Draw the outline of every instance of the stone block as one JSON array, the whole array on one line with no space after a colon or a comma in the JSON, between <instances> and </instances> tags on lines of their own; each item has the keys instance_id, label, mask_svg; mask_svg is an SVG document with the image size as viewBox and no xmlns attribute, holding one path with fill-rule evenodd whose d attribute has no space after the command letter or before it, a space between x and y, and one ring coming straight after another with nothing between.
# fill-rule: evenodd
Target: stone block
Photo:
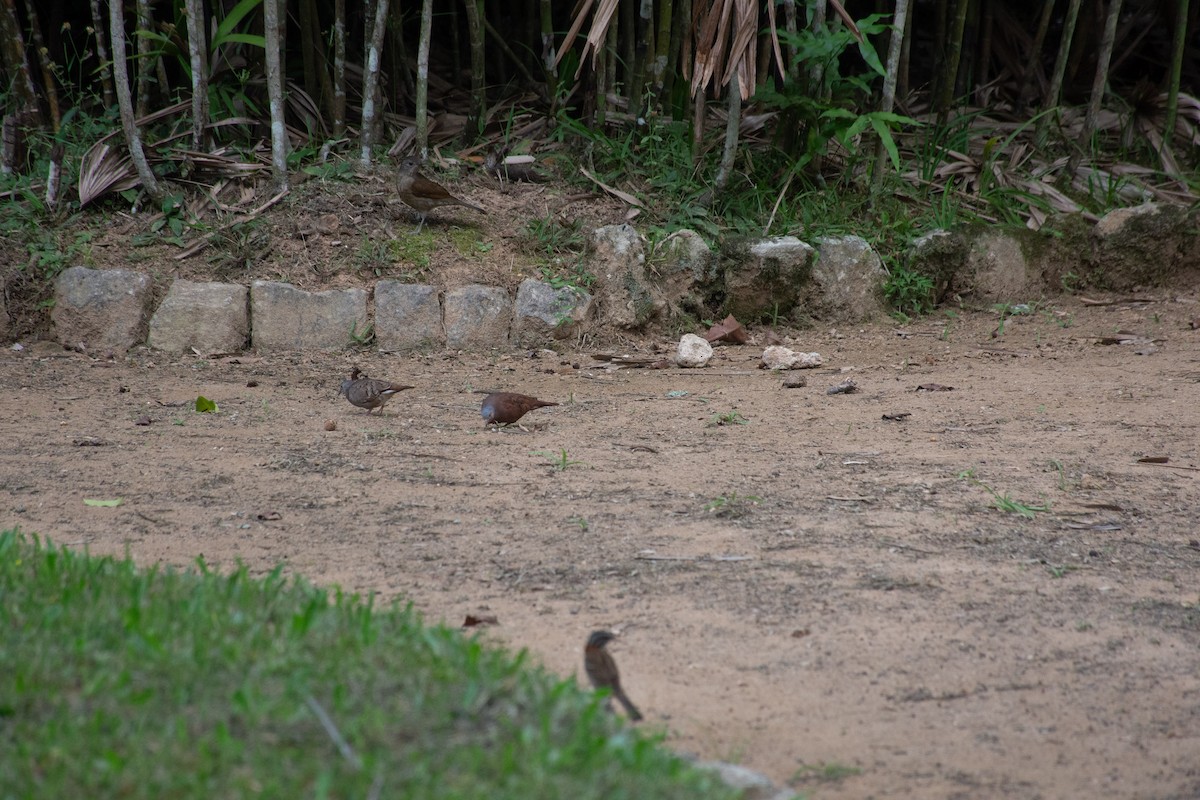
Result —
<instances>
[{"instance_id":1,"label":"stone block","mask_svg":"<svg viewBox=\"0 0 1200 800\"><path fill-rule=\"evenodd\" d=\"M524 345L540 343L550 339L565 339L575 334L590 314L593 306L593 299L591 295L573 287L562 287L557 289L547 283L531 279L521 282L517 293L512 338L514 342Z\"/></svg>"},{"instance_id":2,"label":"stone block","mask_svg":"<svg viewBox=\"0 0 1200 800\"><path fill-rule=\"evenodd\" d=\"M883 287L887 279L887 274L878 255L866 240L857 236L817 238L818 256L812 268L812 277L816 306L820 309L822 318L836 323L854 323L866 321L886 314Z\"/></svg>"},{"instance_id":3,"label":"stone block","mask_svg":"<svg viewBox=\"0 0 1200 800\"><path fill-rule=\"evenodd\" d=\"M51 313L58 341L69 347L80 347L93 352L109 350L123 352L145 341L152 298L152 281L146 274L127 270L99 270L76 266L64 270L56 280L55 305Z\"/></svg>"},{"instance_id":4,"label":"stone block","mask_svg":"<svg viewBox=\"0 0 1200 800\"><path fill-rule=\"evenodd\" d=\"M447 346L458 349L479 350L506 347L509 342L509 333L513 311L513 304L507 293L501 288L478 285L468 285L449 292L445 295L443 314Z\"/></svg>"},{"instance_id":5,"label":"stone block","mask_svg":"<svg viewBox=\"0 0 1200 800\"><path fill-rule=\"evenodd\" d=\"M200 283L176 279L150 321L148 343L150 347L172 353L184 353L196 350L203 354L239 352L246 347L249 334L249 289L243 285L211 282Z\"/></svg>"},{"instance_id":6,"label":"stone block","mask_svg":"<svg viewBox=\"0 0 1200 800\"><path fill-rule=\"evenodd\" d=\"M442 310L438 290L431 285L402 283L394 280L381 280L375 286L375 333L378 347L385 351L400 351L443 346L446 338L443 327Z\"/></svg>"},{"instance_id":7,"label":"stone block","mask_svg":"<svg viewBox=\"0 0 1200 800\"><path fill-rule=\"evenodd\" d=\"M356 288L311 292L298 289L288 283L261 281L253 282L251 289L252 340L255 349L263 352L314 349L341 349L353 344L352 332L365 333L368 327L367 291Z\"/></svg>"}]
</instances>

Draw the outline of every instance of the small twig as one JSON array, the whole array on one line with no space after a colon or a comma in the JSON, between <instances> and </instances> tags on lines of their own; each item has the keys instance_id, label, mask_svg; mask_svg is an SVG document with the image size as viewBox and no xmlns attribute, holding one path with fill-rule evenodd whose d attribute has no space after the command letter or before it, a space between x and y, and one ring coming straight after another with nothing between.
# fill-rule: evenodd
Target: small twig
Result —
<instances>
[{"instance_id":1,"label":"small twig","mask_svg":"<svg viewBox=\"0 0 1200 800\"><path fill-rule=\"evenodd\" d=\"M1099 300L1083 297L1079 297L1080 303L1086 306L1104 306L1122 304L1145 304L1158 302L1157 300L1149 299L1134 298Z\"/></svg>"},{"instance_id":2,"label":"small twig","mask_svg":"<svg viewBox=\"0 0 1200 800\"><path fill-rule=\"evenodd\" d=\"M450 456L433 453L410 452L403 454L415 458L423 458L438 459L448 461L456 462L460 459Z\"/></svg>"},{"instance_id":3,"label":"small twig","mask_svg":"<svg viewBox=\"0 0 1200 800\"><path fill-rule=\"evenodd\" d=\"M712 555L694 556L666 555L660 555L652 553L641 553L635 556L635 560L662 561L677 561L681 562L694 561L731 562L746 561L753 560L753 556L733 555L728 555L716 556Z\"/></svg>"},{"instance_id":4,"label":"small twig","mask_svg":"<svg viewBox=\"0 0 1200 800\"><path fill-rule=\"evenodd\" d=\"M788 178L776 199L768 219L763 228L762 235L766 236L768 233L781 203L792 181L796 174L796 169L789 172Z\"/></svg>"},{"instance_id":5,"label":"small twig","mask_svg":"<svg viewBox=\"0 0 1200 800\"><path fill-rule=\"evenodd\" d=\"M215 239L217 235L235 226L255 219L263 212L283 199L290 192L286 189L278 193L258 207L232 221L221 226L207 235L199 239L174 256L174 260L184 260L198 253L204 249Z\"/></svg>"},{"instance_id":6,"label":"small twig","mask_svg":"<svg viewBox=\"0 0 1200 800\"><path fill-rule=\"evenodd\" d=\"M580 173L604 190L610 194L632 206L643 209L645 208L644 204L636 197L606 184L594 176L584 168L580 167Z\"/></svg>"},{"instance_id":7,"label":"small twig","mask_svg":"<svg viewBox=\"0 0 1200 800\"><path fill-rule=\"evenodd\" d=\"M1178 470L1189 471L1195 471L1200 472L1200 467L1196 467L1180 465L1175 465L1167 463L1147 462L1134 462L1143 466L1153 466L1164 467Z\"/></svg>"},{"instance_id":8,"label":"small twig","mask_svg":"<svg viewBox=\"0 0 1200 800\"><path fill-rule=\"evenodd\" d=\"M341 734L332 720L316 700L310 695L305 695L305 702L317 718L343 757L356 769L362 770L363 764L361 760Z\"/></svg>"},{"instance_id":9,"label":"small twig","mask_svg":"<svg viewBox=\"0 0 1200 800\"><path fill-rule=\"evenodd\" d=\"M656 454L660 453L658 449L646 444L633 444L621 442L614 442L614 446L625 448L635 451L647 452Z\"/></svg>"},{"instance_id":10,"label":"small twig","mask_svg":"<svg viewBox=\"0 0 1200 800\"><path fill-rule=\"evenodd\" d=\"M940 551L931 551L918 548L908 545L893 541L885 540L881 540L879 544L892 548L904 550L926 555L941 555Z\"/></svg>"}]
</instances>

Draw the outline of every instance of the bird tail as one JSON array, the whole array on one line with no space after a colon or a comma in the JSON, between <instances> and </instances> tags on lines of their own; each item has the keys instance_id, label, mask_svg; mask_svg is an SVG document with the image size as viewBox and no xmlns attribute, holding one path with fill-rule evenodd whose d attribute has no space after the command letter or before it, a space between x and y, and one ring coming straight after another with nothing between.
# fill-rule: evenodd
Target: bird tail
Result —
<instances>
[{"instance_id":1,"label":"bird tail","mask_svg":"<svg viewBox=\"0 0 1200 800\"><path fill-rule=\"evenodd\" d=\"M617 689L613 696L622 706L632 721L639 721L643 719L642 714L622 690Z\"/></svg>"}]
</instances>

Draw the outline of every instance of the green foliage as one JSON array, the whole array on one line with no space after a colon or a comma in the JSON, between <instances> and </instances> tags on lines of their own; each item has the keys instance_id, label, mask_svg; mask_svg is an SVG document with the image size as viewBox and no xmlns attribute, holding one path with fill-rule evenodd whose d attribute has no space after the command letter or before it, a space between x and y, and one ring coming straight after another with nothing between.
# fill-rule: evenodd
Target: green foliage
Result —
<instances>
[{"instance_id":1,"label":"green foliage","mask_svg":"<svg viewBox=\"0 0 1200 800\"><path fill-rule=\"evenodd\" d=\"M762 498L755 495L740 495L735 491L715 497L704 506L705 510L717 516L738 517L743 516L750 511L751 507L760 503Z\"/></svg>"},{"instance_id":2,"label":"green foliage","mask_svg":"<svg viewBox=\"0 0 1200 800\"><path fill-rule=\"evenodd\" d=\"M215 413L219 412L219 408L216 402L201 395L196 398L195 403L195 411L198 413Z\"/></svg>"},{"instance_id":3,"label":"green foliage","mask_svg":"<svg viewBox=\"0 0 1200 800\"><path fill-rule=\"evenodd\" d=\"M934 284L930 277L902 266L892 267L884 284L884 295L888 303L896 312L911 317L920 316L928 313L934 309Z\"/></svg>"},{"instance_id":4,"label":"green foliage","mask_svg":"<svg viewBox=\"0 0 1200 800\"><path fill-rule=\"evenodd\" d=\"M1037 513L1050 511L1050 507L1048 503L1037 505L1017 500L1007 493L1001 493L976 477L973 468L959 473L958 478L984 489L993 497L993 506L1002 512L1016 514L1027 519L1033 519Z\"/></svg>"},{"instance_id":5,"label":"green foliage","mask_svg":"<svg viewBox=\"0 0 1200 800\"><path fill-rule=\"evenodd\" d=\"M361 332L358 328L356 319L352 324L349 334L352 341L356 346L365 347L371 345L375 339L375 332L372 324L368 322Z\"/></svg>"},{"instance_id":6,"label":"green foliage","mask_svg":"<svg viewBox=\"0 0 1200 800\"><path fill-rule=\"evenodd\" d=\"M150 231L156 234L166 228L177 239L181 238L187 222L184 218L185 206L185 199L181 193L172 193L164 197L161 202L161 209L162 215L151 224Z\"/></svg>"},{"instance_id":7,"label":"green foliage","mask_svg":"<svg viewBox=\"0 0 1200 800\"><path fill-rule=\"evenodd\" d=\"M54 228L38 227L23 232L32 239L25 244L31 258L28 264L34 268L36 276L47 282L52 281L65 269L70 266L91 263L91 244L94 234L89 231L79 231L70 237L70 242L63 247L63 240L68 238L66 234Z\"/></svg>"},{"instance_id":8,"label":"green foliage","mask_svg":"<svg viewBox=\"0 0 1200 800\"><path fill-rule=\"evenodd\" d=\"M735 409L731 411L720 413L714 413L709 419L708 426L720 426L743 425L748 424L750 421Z\"/></svg>"},{"instance_id":9,"label":"green foliage","mask_svg":"<svg viewBox=\"0 0 1200 800\"><path fill-rule=\"evenodd\" d=\"M5 635L0 654L0 764L5 797L80 798L349 797L489 798L493 800L648 798L732 798L714 775L699 772L603 710L603 698L531 665L527 654L502 651L447 627L425 627L410 606L375 607L373 600L287 578L279 568L258 579L244 566L219 575L200 559L192 570L140 569L127 559L91 557L10 531L0 533L0 620Z\"/></svg>"},{"instance_id":10,"label":"green foliage","mask_svg":"<svg viewBox=\"0 0 1200 800\"><path fill-rule=\"evenodd\" d=\"M796 78L786 81L779 90L766 83L754 96L766 106L782 112L780 145L795 159L791 171L799 172L828 153L830 143L835 142L852 155L858 150L856 139L869 128L878 136L895 168L900 166L899 152L893 133L895 128L920 125L915 119L890 112L860 111L872 105L872 83L886 73L870 39L890 29L883 21L886 15L874 14L856 23L862 35L861 41L844 27L815 31L805 28L794 33L779 30L780 40L795 49L792 71ZM843 53L855 45L867 72L843 75Z\"/></svg>"},{"instance_id":11,"label":"green foliage","mask_svg":"<svg viewBox=\"0 0 1200 800\"><path fill-rule=\"evenodd\" d=\"M254 88L254 76L249 69L233 66L243 61L258 62L262 57L261 52L253 52L239 58L239 49L250 48L255 51L265 51L265 36L249 33L257 15L253 13L262 4L262 0L241 0L223 15L208 37L209 99L212 108L220 118L239 117L248 113L260 118L265 115L254 99L262 90ZM175 60L187 80L186 85L191 85L192 68L190 56L186 49L187 22L183 4L175 4L176 17L172 26L161 31L138 29L134 34L150 40L156 47L152 55Z\"/></svg>"},{"instance_id":12,"label":"green foliage","mask_svg":"<svg viewBox=\"0 0 1200 800\"><path fill-rule=\"evenodd\" d=\"M550 451L535 451L530 454L547 459L549 465L556 471L564 471L569 468L575 466L584 466L585 462L574 460L570 458L566 449L562 447L558 452Z\"/></svg>"},{"instance_id":13,"label":"green foliage","mask_svg":"<svg viewBox=\"0 0 1200 800\"><path fill-rule=\"evenodd\" d=\"M527 223L522 235L522 240L526 248L533 253L539 262L537 266L543 280L556 289L569 287L579 290L585 290L591 287L596 279L594 274L587 270L585 258L586 244L582 220L576 219L564 221L556 217L532 219Z\"/></svg>"}]
</instances>

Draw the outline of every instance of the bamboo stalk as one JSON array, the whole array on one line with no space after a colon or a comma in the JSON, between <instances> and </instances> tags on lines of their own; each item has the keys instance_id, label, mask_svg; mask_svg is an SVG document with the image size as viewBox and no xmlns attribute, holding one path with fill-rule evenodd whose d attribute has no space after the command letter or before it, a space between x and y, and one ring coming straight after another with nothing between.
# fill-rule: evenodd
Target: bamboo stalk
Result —
<instances>
[{"instance_id":1,"label":"bamboo stalk","mask_svg":"<svg viewBox=\"0 0 1200 800\"><path fill-rule=\"evenodd\" d=\"M1109 0L1109 8L1097 58L1097 62L1089 102L1079 140L1079 145L1068 164L1068 175L1073 175L1081 160L1084 152L1091 152L1090 141L1096 129L1097 120L1108 79L1108 70L1116 37L1116 31L1123 0Z\"/></svg>"},{"instance_id":2,"label":"bamboo stalk","mask_svg":"<svg viewBox=\"0 0 1200 800\"><path fill-rule=\"evenodd\" d=\"M333 33L334 47L333 104L332 114L333 120L333 138L338 139L345 135L346 129L346 19L345 0L335 0Z\"/></svg>"},{"instance_id":3,"label":"bamboo stalk","mask_svg":"<svg viewBox=\"0 0 1200 800\"><path fill-rule=\"evenodd\" d=\"M4 77L8 83L6 88L15 95L17 102L12 104L12 97L8 98L7 108L29 114L39 127L42 121L37 95L26 53L25 43L20 29L14 0L4 0L4 6L0 13L0 46L2 50L4 62Z\"/></svg>"},{"instance_id":4,"label":"bamboo stalk","mask_svg":"<svg viewBox=\"0 0 1200 800\"><path fill-rule=\"evenodd\" d=\"M727 186L734 167L741 117L741 106L742 94L738 80L731 80L727 85L727 120L721 161L716 175L714 179L714 194L723 191Z\"/></svg>"},{"instance_id":5,"label":"bamboo stalk","mask_svg":"<svg viewBox=\"0 0 1200 800\"><path fill-rule=\"evenodd\" d=\"M651 66L651 77L653 100L656 104L661 103L665 82L665 78L669 65L669 57L672 35L673 0L659 0L658 6L658 24L656 38L655 56Z\"/></svg>"},{"instance_id":6,"label":"bamboo stalk","mask_svg":"<svg viewBox=\"0 0 1200 800\"><path fill-rule=\"evenodd\" d=\"M945 124L954 96L962 53L964 33L971 0L958 0L952 25L950 27L946 65L940 76L937 96L934 108L937 113L939 124Z\"/></svg>"},{"instance_id":7,"label":"bamboo stalk","mask_svg":"<svg viewBox=\"0 0 1200 800\"><path fill-rule=\"evenodd\" d=\"M196 152L204 152L206 148L206 133L209 121L207 39L204 27L204 7L203 0L184 0L187 18L188 50L191 70L192 146Z\"/></svg>"},{"instance_id":8,"label":"bamboo stalk","mask_svg":"<svg viewBox=\"0 0 1200 800\"><path fill-rule=\"evenodd\" d=\"M485 18L484 22L487 33L492 37L498 48L498 52L509 59L529 87L537 86L540 82L536 80L526 65L511 48L506 39L495 27L491 21Z\"/></svg>"},{"instance_id":9,"label":"bamboo stalk","mask_svg":"<svg viewBox=\"0 0 1200 800\"><path fill-rule=\"evenodd\" d=\"M96 50L99 61L99 73L102 90L102 100L106 108L111 108L116 102L111 73L105 24L101 14L99 0L90 0L91 11L93 23L93 33L96 43ZM143 23L140 12L143 4L148 8L148 0L139 0L139 27L144 29L148 26ZM149 69L149 64L143 65L139 58L139 69ZM146 40L145 47L149 48L150 43ZM143 45L139 41L139 54ZM139 100L141 91L141 85L139 80Z\"/></svg>"},{"instance_id":10,"label":"bamboo stalk","mask_svg":"<svg viewBox=\"0 0 1200 800\"><path fill-rule=\"evenodd\" d=\"M556 85L558 76L557 69L557 62L555 50L552 5L551 0L540 0L540 24L541 46L541 57L543 68L549 82ZM550 93L553 95L555 89L551 88Z\"/></svg>"},{"instance_id":11,"label":"bamboo stalk","mask_svg":"<svg viewBox=\"0 0 1200 800\"><path fill-rule=\"evenodd\" d=\"M889 36L887 61L883 85L881 92L880 110L888 114L894 110L895 94L898 78L901 51L903 47L903 33L906 29L908 20L908 0L897 0L895 13ZM881 186L887 163L887 151L882 137L877 145L872 177L872 187L877 192Z\"/></svg>"},{"instance_id":12,"label":"bamboo stalk","mask_svg":"<svg viewBox=\"0 0 1200 800\"><path fill-rule=\"evenodd\" d=\"M620 0L619 9L619 20L620 28L618 36L618 42L620 49L620 69L622 88L622 93L628 98L631 82L631 72L634 62L634 50L636 35L635 19L641 0Z\"/></svg>"},{"instance_id":13,"label":"bamboo stalk","mask_svg":"<svg viewBox=\"0 0 1200 800\"><path fill-rule=\"evenodd\" d=\"M376 0L373 19L367 39L368 49L365 67L361 128L360 133L361 148L360 161L363 168L369 168L372 162L372 149L375 139L375 131L379 114L377 107L379 93L378 89L382 47L387 25L388 0ZM368 13L367 20L372 20L372 16Z\"/></svg>"},{"instance_id":14,"label":"bamboo stalk","mask_svg":"<svg viewBox=\"0 0 1200 800\"><path fill-rule=\"evenodd\" d=\"M793 82L799 80L799 73L796 53L795 38L798 34L796 5L794 0L781 0L784 8L785 29L787 33L785 51L787 60L786 69L788 78Z\"/></svg>"},{"instance_id":15,"label":"bamboo stalk","mask_svg":"<svg viewBox=\"0 0 1200 800\"><path fill-rule=\"evenodd\" d=\"M1027 105L1034 86L1032 76L1037 70L1055 5L1055 0L1044 0L1038 27L1030 47L1029 56L1020 76L1020 88L1018 96L1018 102L1021 107Z\"/></svg>"},{"instance_id":16,"label":"bamboo stalk","mask_svg":"<svg viewBox=\"0 0 1200 800\"><path fill-rule=\"evenodd\" d=\"M638 0L638 11L636 21L636 40L634 58L628 89L629 111L636 118L643 116L646 78L649 57L653 49L653 0Z\"/></svg>"},{"instance_id":17,"label":"bamboo stalk","mask_svg":"<svg viewBox=\"0 0 1200 800\"><path fill-rule=\"evenodd\" d=\"M1189 0L1177 0L1176 17L1167 92L1167 103L1163 134L1164 148L1170 150L1175 132L1183 59L1185 53L1186 35L1188 28Z\"/></svg>"},{"instance_id":18,"label":"bamboo stalk","mask_svg":"<svg viewBox=\"0 0 1200 800\"><path fill-rule=\"evenodd\" d=\"M266 74L271 124L272 158L272 181L275 192L279 194L288 191L287 156L287 134L284 117L284 81L282 63L282 25L280 5L285 0L264 0L264 31Z\"/></svg>"},{"instance_id":19,"label":"bamboo stalk","mask_svg":"<svg viewBox=\"0 0 1200 800\"><path fill-rule=\"evenodd\" d=\"M112 46L114 82L123 130L132 163L146 192L157 202L161 202L164 192L150 167L143 149L140 131L136 123L127 70L127 59L123 13L123 4L115 1L109 3L110 42Z\"/></svg>"},{"instance_id":20,"label":"bamboo stalk","mask_svg":"<svg viewBox=\"0 0 1200 800\"><path fill-rule=\"evenodd\" d=\"M432 0L423 0L422 5L418 48L415 105L416 146L418 157L423 160L428 156L428 91L430 44L432 21Z\"/></svg>"},{"instance_id":21,"label":"bamboo stalk","mask_svg":"<svg viewBox=\"0 0 1200 800\"><path fill-rule=\"evenodd\" d=\"M1061 103L1061 92L1070 51L1072 46L1081 0L1069 0L1067 11L1050 84L1043 102L1043 109L1052 109ZM1035 137L1035 145L1040 148L1044 145L1051 114L1044 114L1038 122Z\"/></svg>"},{"instance_id":22,"label":"bamboo stalk","mask_svg":"<svg viewBox=\"0 0 1200 800\"><path fill-rule=\"evenodd\" d=\"M49 50L44 43L36 3L26 3L26 9L28 16L28 24L35 51L38 55L42 75L43 89L50 113L52 129L55 133L59 130L61 121L54 65L50 57Z\"/></svg>"},{"instance_id":23,"label":"bamboo stalk","mask_svg":"<svg viewBox=\"0 0 1200 800\"><path fill-rule=\"evenodd\" d=\"M471 53L471 82L470 105L466 127L468 139L473 140L480 135L486 112L486 71L485 30L483 22L484 11L483 0L464 0L464 8L466 12Z\"/></svg>"},{"instance_id":24,"label":"bamboo stalk","mask_svg":"<svg viewBox=\"0 0 1200 800\"><path fill-rule=\"evenodd\" d=\"M662 95L669 100L673 96L675 79L681 74L681 52L684 37L691 31L685 31L685 26L690 19L691 13L690 0L680 0L680 7L678 13L672 12L672 23L669 35L667 56L665 63L665 72L662 89Z\"/></svg>"}]
</instances>

